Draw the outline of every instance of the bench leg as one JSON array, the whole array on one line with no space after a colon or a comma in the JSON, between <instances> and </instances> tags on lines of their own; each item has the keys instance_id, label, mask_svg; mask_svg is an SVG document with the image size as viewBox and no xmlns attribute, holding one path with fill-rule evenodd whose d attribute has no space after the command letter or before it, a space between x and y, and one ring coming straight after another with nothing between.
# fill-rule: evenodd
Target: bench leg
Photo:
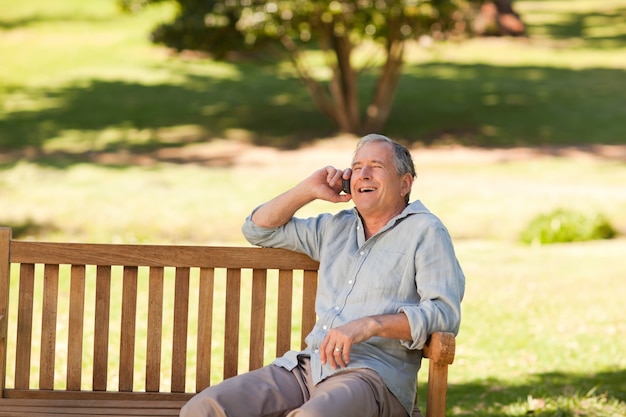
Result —
<instances>
[{"instance_id":1,"label":"bench leg","mask_svg":"<svg viewBox=\"0 0 626 417\"><path fill-rule=\"evenodd\" d=\"M426 417L444 417L446 412L447 379L448 379L448 364L438 364L434 361L431 360L429 366L428 388L426 414Z\"/></svg>"}]
</instances>

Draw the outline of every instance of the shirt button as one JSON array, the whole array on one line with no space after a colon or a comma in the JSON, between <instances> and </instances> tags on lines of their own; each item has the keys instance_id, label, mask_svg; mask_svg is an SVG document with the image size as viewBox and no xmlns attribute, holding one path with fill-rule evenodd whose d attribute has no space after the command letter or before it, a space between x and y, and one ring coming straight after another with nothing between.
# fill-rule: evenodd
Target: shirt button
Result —
<instances>
[{"instance_id":1,"label":"shirt button","mask_svg":"<svg viewBox=\"0 0 626 417\"><path fill-rule=\"evenodd\" d=\"M323 325L322 328L323 330L327 330L328 326L327 328L327 325Z\"/></svg>"},{"instance_id":2,"label":"shirt button","mask_svg":"<svg viewBox=\"0 0 626 417\"><path fill-rule=\"evenodd\" d=\"M362 250L360 253L361 256L364 256L365 254L364 250L363 252Z\"/></svg>"},{"instance_id":3,"label":"shirt button","mask_svg":"<svg viewBox=\"0 0 626 417\"><path fill-rule=\"evenodd\" d=\"M349 280L348 282L349 284L353 284L353 280Z\"/></svg>"},{"instance_id":4,"label":"shirt button","mask_svg":"<svg viewBox=\"0 0 626 417\"><path fill-rule=\"evenodd\" d=\"M338 310L339 312L340 308L339 306L335 306L334 308L337 312Z\"/></svg>"},{"instance_id":5,"label":"shirt button","mask_svg":"<svg viewBox=\"0 0 626 417\"><path fill-rule=\"evenodd\" d=\"M314 353L318 354L316 353L319 353L319 349L315 349L314 352Z\"/></svg>"}]
</instances>

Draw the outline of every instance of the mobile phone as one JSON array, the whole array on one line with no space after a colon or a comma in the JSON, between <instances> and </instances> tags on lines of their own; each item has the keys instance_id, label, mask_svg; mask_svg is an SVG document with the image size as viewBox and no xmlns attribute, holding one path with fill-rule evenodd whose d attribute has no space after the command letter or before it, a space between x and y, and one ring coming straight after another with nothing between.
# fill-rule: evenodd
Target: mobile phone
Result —
<instances>
[{"instance_id":1,"label":"mobile phone","mask_svg":"<svg viewBox=\"0 0 626 417\"><path fill-rule=\"evenodd\" d=\"M351 194L350 185L350 179L342 179L342 191L346 194Z\"/></svg>"}]
</instances>

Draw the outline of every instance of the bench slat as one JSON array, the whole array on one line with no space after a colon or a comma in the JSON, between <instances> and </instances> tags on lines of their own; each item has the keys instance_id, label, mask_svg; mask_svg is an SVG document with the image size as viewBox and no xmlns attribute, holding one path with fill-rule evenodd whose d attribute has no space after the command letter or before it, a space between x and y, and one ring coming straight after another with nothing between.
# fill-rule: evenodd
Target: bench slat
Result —
<instances>
[{"instance_id":1,"label":"bench slat","mask_svg":"<svg viewBox=\"0 0 626 417\"><path fill-rule=\"evenodd\" d=\"M226 300L229 300L225 307L225 316L224 361L223 378L226 379L238 374L239 341L239 326L241 298L241 271L238 269L228 268L226 278Z\"/></svg>"},{"instance_id":2,"label":"bench slat","mask_svg":"<svg viewBox=\"0 0 626 417\"><path fill-rule=\"evenodd\" d=\"M11 263L49 263L64 264L149 266L194 267L244 268L291 269L297 264L300 269L317 270L319 263L302 254L294 253L283 249L248 247L237 248L234 252L232 247L215 247L193 246L85 244L75 243L28 242L11 241Z\"/></svg>"},{"instance_id":3,"label":"bench slat","mask_svg":"<svg viewBox=\"0 0 626 417\"><path fill-rule=\"evenodd\" d=\"M131 392L133 388L134 364L136 329L137 296L138 276L138 267L133 267L125 266L123 276L122 305L121 321L120 342L119 379L119 390Z\"/></svg>"},{"instance_id":4,"label":"bench slat","mask_svg":"<svg viewBox=\"0 0 626 417\"><path fill-rule=\"evenodd\" d=\"M55 354L56 348L56 338L58 295L59 273L59 265L55 264L46 264L44 268L43 311L42 313L41 334L40 366L39 389L53 389L54 383Z\"/></svg>"},{"instance_id":5,"label":"bench slat","mask_svg":"<svg viewBox=\"0 0 626 417\"><path fill-rule=\"evenodd\" d=\"M94 348L93 379L93 390L98 391L106 391L107 387L108 369L109 320L111 299L111 266L98 266L96 274L96 292L95 309Z\"/></svg>"},{"instance_id":6,"label":"bench slat","mask_svg":"<svg viewBox=\"0 0 626 417\"><path fill-rule=\"evenodd\" d=\"M251 317L250 332L250 351L249 366L250 370L258 369L263 366L264 358L265 322L266 313L267 283L267 270L254 269L252 276L252 308L250 313Z\"/></svg>"},{"instance_id":7,"label":"bench slat","mask_svg":"<svg viewBox=\"0 0 626 417\"><path fill-rule=\"evenodd\" d=\"M68 390L80 390L81 386L83 347L84 323L85 289L85 265L76 265L71 267L71 273L68 334L67 376L66 381Z\"/></svg>"},{"instance_id":8,"label":"bench slat","mask_svg":"<svg viewBox=\"0 0 626 417\"><path fill-rule=\"evenodd\" d=\"M34 286L34 273L35 268L33 264L20 264L20 271L17 333L16 348L15 387L19 389L28 389L30 386L30 373L33 312Z\"/></svg>"},{"instance_id":9,"label":"bench slat","mask_svg":"<svg viewBox=\"0 0 626 417\"><path fill-rule=\"evenodd\" d=\"M82 401L86 400L103 401L114 401L118 402L127 401L152 401L157 402L166 401L175 401L186 402L192 397L193 393L173 393L169 392L161 393L152 393L136 391L134 392L122 392L108 391L104 392L94 391L86 391L43 390L31 389L26 390L12 389L5 389L3 398L0 398L0 410L6 399L19 400L77 400Z\"/></svg>"},{"instance_id":10,"label":"bench slat","mask_svg":"<svg viewBox=\"0 0 626 417\"><path fill-rule=\"evenodd\" d=\"M276 357L280 356L290 349L291 325L293 289L293 271L280 269L279 273L278 306L276 346Z\"/></svg>"},{"instance_id":11,"label":"bench slat","mask_svg":"<svg viewBox=\"0 0 626 417\"><path fill-rule=\"evenodd\" d=\"M198 306L198 322L196 350L197 352L196 377L196 392L199 392L210 385L211 365L211 354L213 322L214 282L214 269L210 268L200 268L200 276Z\"/></svg>"},{"instance_id":12,"label":"bench slat","mask_svg":"<svg viewBox=\"0 0 626 417\"><path fill-rule=\"evenodd\" d=\"M7 351L8 321L9 291L10 284L9 279L9 263L3 260L9 259L10 245L12 234L11 228L0 228L0 390L4 390L5 384L4 375L6 375L7 364L5 360Z\"/></svg>"},{"instance_id":13,"label":"bench slat","mask_svg":"<svg viewBox=\"0 0 626 417\"><path fill-rule=\"evenodd\" d=\"M162 334L163 316L163 305L164 271L163 267L151 267L149 275L149 283L147 337L146 372L146 391L151 392L158 392L160 389L160 379Z\"/></svg>"},{"instance_id":14,"label":"bench slat","mask_svg":"<svg viewBox=\"0 0 626 417\"><path fill-rule=\"evenodd\" d=\"M81 416L105 416L109 417L118 416L177 416L184 402L180 401L154 401L104 400L48 399L44 400L38 399L25 402L23 400L3 399L0 411L0 416L17 416L22 417L37 416L53 416L57 417L66 416L72 417Z\"/></svg>"},{"instance_id":15,"label":"bench slat","mask_svg":"<svg viewBox=\"0 0 626 417\"><path fill-rule=\"evenodd\" d=\"M172 392L185 392L186 361L187 357L187 340L188 318L189 290L190 268L177 268L175 276L174 313L173 322L174 326L173 335L172 368Z\"/></svg>"},{"instance_id":16,"label":"bench slat","mask_svg":"<svg viewBox=\"0 0 626 417\"><path fill-rule=\"evenodd\" d=\"M315 306L315 300L316 296L318 275L317 271L304 271L303 284L302 315L301 347L303 349L306 347L305 338L310 333L314 326L316 321Z\"/></svg>"}]
</instances>

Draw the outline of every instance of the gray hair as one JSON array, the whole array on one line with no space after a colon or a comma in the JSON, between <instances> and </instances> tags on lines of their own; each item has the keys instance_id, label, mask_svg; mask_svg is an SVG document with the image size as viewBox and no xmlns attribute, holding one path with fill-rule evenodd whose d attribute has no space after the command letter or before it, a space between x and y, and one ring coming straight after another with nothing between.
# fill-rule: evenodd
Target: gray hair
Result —
<instances>
[{"instance_id":1,"label":"gray hair","mask_svg":"<svg viewBox=\"0 0 626 417\"><path fill-rule=\"evenodd\" d=\"M368 134L360 139L355 150L355 155L361 148L370 143L374 143L379 142L391 144L393 151L393 160L396 170L397 175L400 176L409 173L414 178L416 178L416 174L414 164L409 150L404 146L381 134ZM405 197L406 203L408 204L410 196L410 191Z\"/></svg>"}]
</instances>

